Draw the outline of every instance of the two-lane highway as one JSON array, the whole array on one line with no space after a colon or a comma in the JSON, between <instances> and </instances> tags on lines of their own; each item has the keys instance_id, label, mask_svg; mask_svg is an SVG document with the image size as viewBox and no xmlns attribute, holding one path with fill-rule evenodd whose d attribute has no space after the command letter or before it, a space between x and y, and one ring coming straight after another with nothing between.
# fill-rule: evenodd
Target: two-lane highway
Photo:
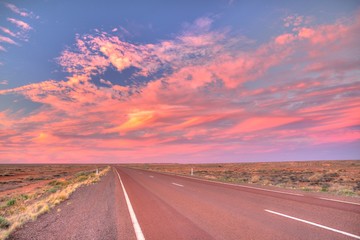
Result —
<instances>
[{"instance_id":1,"label":"two-lane highway","mask_svg":"<svg viewBox=\"0 0 360 240\"><path fill-rule=\"evenodd\" d=\"M241 186L204 181L196 179L120 167L114 167L114 171L119 175L119 181L122 182L124 195L128 200L128 207L132 208L132 221L137 233L137 239L360 239L360 202L340 201L331 198L323 199L306 196L300 193L283 190L262 189L250 186Z\"/></svg>"}]
</instances>

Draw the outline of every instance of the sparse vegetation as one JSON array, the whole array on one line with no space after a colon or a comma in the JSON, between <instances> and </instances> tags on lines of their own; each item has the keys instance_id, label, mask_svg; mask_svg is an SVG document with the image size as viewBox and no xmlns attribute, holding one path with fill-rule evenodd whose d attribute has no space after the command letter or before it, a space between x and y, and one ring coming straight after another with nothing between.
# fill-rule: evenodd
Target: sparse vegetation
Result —
<instances>
[{"instance_id":1,"label":"sparse vegetation","mask_svg":"<svg viewBox=\"0 0 360 240\"><path fill-rule=\"evenodd\" d=\"M0 217L0 229L6 229L10 226L10 222L5 218L1 216Z\"/></svg>"},{"instance_id":2,"label":"sparse vegetation","mask_svg":"<svg viewBox=\"0 0 360 240\"><path fill-rule=\"evenodd\" d=\"M52 208L70 197L70 196L78 187L95 183L104 175L109 171L110 167L106 167L101 169L98 176L92 171L83 171L76 173L74 173L65 179L55 179L51 181L39 188L31 194L20 194L13 196L10 198L5 196L0 198L0 239L5 239L13 231L20 226L29 221L35 220L40 215L47 212Z\"/></svg>"},{"instance_id":3,"label":"sparse vegetation","mask_svg":"<svg viewBox=\"0 0 360 240\"><path fill-rule=\"evenodd\" d=\"M23 199L21 200L26 200L30 197L26 194L22 194L19 196Z\"/></svg>"},{"instance_id":4,"label":"sparse vegetation","mask_svg":"<svg viewBox=\"0 0 360 240\"><path fill-rule=\"evenodd\" d=\"M16 200L14 199L10 199L7 203L6 205L9 206L11 206L15 204L16 202Z\"/></svg>"},{"instance_id":5,"label":"sparse vegetation","mask_svg":"<svg viewBox=\"0 0 360 240\"><path fill-rule=\"evenodd\" d=\"M49 189L48 190L49 193L54 193L60 189L57 187L53 187Z\"/></svg>"},{"instance_id":6,"label":"sparse vegetation","mask_svg":"<svg viewBox=\"0 0 360 240\"><path fill-rule=\"evenodd\" d=\"M196 177L225 182L238 183L249 183L295 189L299 189L305 191L325 192L334 194L352 196L360 196L360 161L313 161L311 162L289 162L245 163L212 164L135 164L130 166L137 168L141 168L149 170L186 175L190 175L190 169L193 168L194 172L194 177Z\"/></svg>"}]
</instances>

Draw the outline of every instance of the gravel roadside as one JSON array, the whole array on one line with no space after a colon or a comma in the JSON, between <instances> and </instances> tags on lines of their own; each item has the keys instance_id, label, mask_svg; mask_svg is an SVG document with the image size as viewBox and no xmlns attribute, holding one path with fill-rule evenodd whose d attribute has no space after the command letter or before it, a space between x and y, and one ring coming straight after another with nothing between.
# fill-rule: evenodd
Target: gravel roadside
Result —
<instances>
[{"instance_id":1,"label":"gravel roadside","mask_svg":"<svg viewBox=\"0 0 360 240\"><path fill-rule=\"evenodd\" d=\"M36 221L27 223L21 228L13 233L8 239L14 240L31 239L41 240L70 239L103 239L120 239L135 239L132 225L121 188L116 176L113 171L109 171L107 175L102 178L101 181L96 184L77 189L68 200L63 202L46 214L39 217Z\"/></svg>"}]
</instances>

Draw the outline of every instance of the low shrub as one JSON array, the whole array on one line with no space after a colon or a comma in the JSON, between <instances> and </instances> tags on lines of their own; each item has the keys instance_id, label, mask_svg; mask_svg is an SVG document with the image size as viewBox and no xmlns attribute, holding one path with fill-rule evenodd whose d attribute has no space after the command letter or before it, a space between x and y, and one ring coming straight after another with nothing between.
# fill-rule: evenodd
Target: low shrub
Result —
<instances>
[{"instance_id":1,"label":"low shrub","mask_svg":"<svg viewBox=\"0 0 360 240\"><path fill-rule=\"evenodd\" d=\"M26 194L21 194L21 198L24 200L26 200L30 197Z\"/></svg>"},{"instance_id":2,"label":"low shrub","mask_svg":"<svg viewBox=\"0 0 360 240\"><path fill-rule=\"evenodd\" d=\"M53 186L63 186L67 184L67 182L66 181L52 180L54 181L50 181L48 184L48 185Z\"/></svg>"},{"instance_id":3,"label":"low shrub","mask_svg":"<svg viewBox=\"0 0 360 240\"><path fill-rule=\"evenodd\" d=\"M82 171L77 173L76 172L75 177L85 176L89 176L88 175L92 173L90 172Z\"/></svg>"},{"instance_id":4,"label":"low shrub","mask_svg":"<svg viewBox=\"0 0 360 240\"><path fill-rule=\"evenodd\" d=\"M82 175L77 178L77 180L81 182L87 180L88 178L88 176Z\"/></svg>"},{"instance_id":5,"label":"low shrub","mask_svg":"<svg viewBox=\"0 0 360 240\"><path fill-rule=\"evenodd\" d=\"M324 183L321 187L321 191L324 192L328 192L330 185L326 183Z\"/></svg>"},{"instance_id":6,"label":"low shrub","mask_svg":"<svg viewBox=\"0 0 360 240\"><path fill-rule=\"evenodd\" d=\"M0 217L0 227L1 229L5 229L9 227L10 226L10 222L5 218L1 216Z\"/></svg>"},{"instance_id":7,"label":"low shrub","mask_svg":"<svg viewBox=\"0 0 360 240\"><path fill-rule=\"evenodd\" d=\"M47 191L51 193L54 193L58 191L60 189L57 187L53 187L47 190Z\"/></svg>"},{"instance_id":8,"label":"low shrub","mask_svg":"<svg viewBox=\"0 0 360 240\"><path fill-rule=\"evenodd\" d=\"M15 199L11 199L7 202L7 206L11 206L15 204L16 202L16 200Z\"/></svg>"}]
</instances>

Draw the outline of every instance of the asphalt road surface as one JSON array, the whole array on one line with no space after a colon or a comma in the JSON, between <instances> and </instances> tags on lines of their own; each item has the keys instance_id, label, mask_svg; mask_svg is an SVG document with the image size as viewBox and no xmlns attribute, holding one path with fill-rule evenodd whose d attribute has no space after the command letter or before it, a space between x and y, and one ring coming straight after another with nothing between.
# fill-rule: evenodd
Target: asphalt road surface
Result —
<instances>
[{"instance_id":1,"label":"asphalt road surface","mask_svg":"<svg viewBox=\"0 0 360 240\"><path fill-rule=\"evenodd\" d=\"M115 167L114 170L119 174L118 179L122 184L123 193L127 195L127 206L130 207L131 217L137 239L360 239L360 203L355 201L349 202L330 197L324 198L279 189L266 189L249 186L236 186L146 171Z\"/></svg>"},{"instance_id":2,"label":"asphalt road surface","mask_svg":"<svg viewBox=\"0 0 360 240\"><path fill-rule=\"evenodd\" d=\"M70 239L123 240L142 239L168 240L187 239L191 240L212 239L277 239L360 239L360 201L356 199L346 198L285 190L277 188L266 188L249 185L235 185L218 183L190 178L158 173L115 166L99 183L78 189L68 200L62 203L50 212L39 217L36 221L28 223L11 235L10 239L43 240Z\"/></svg>"}]
</instances>

